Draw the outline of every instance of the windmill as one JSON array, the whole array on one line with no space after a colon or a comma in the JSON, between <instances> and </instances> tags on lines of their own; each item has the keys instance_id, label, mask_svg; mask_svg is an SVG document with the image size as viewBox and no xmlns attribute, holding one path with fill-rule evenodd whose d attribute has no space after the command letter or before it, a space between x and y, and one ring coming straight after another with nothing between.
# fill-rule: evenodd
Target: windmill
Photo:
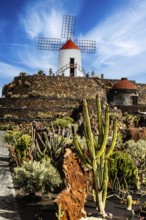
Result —
<instances>
[{"instance_id":1,"label":"windmill","mask_svg":"<svg viewBox=\"0 0 146 220\"><path fill-rule=\"evenodd\" d=\"M96 41L90 40L86 40L76 39L74 38L75 34L75 30L76 18L75 16L65 15L64 14L63 18L61 38L53 38L39 37L38 44L38 49L42 50L46 50L59 51L58 65L58 69L56 73L57 75L72 76L84 76L85 72L82 67L81 56L81 52L86 53L95 53L96 51ZM63 41L62 42L62 38L64 38L67 40Z\"/></svg>"}]
</instances>

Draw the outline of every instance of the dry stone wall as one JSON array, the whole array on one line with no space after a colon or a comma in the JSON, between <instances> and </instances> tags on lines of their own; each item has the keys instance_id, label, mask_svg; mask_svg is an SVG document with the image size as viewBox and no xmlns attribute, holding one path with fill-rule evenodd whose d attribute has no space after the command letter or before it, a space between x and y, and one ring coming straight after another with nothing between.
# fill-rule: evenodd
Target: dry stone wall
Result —
<instances>
[{"instance_id":1,"label":"dry stone wall","mask_svg":"<svg viewBox=\"0 0 146 220\"><path fill-rule=\"evenodd\" d=\"M31 118L41 119L46 118L52 118L60 116L69 116L73 113L74 109L78 109L84 97L89 100L91 108L94 107L95 99L96 95L98 94L103 102L107 102L107 96L108 92L112 87L117 80L112 79L102 79L95 77L90 78L82 77L73 77L53 76L39 75L35 75L25 76L21 76L15 77L13 81L3 87L3 98L0 98L0 118L24 118L22 119ZM125 111L131 114L135 113L138 111L146 111L146 84L136 84L138 88L139 92L138 106L127 106L127 108L124 106L116 106L120 108L124 113Z\"/></svg>"},{"instance_id":2,"label":"dry stone wall","mask_svg":"<svg viewBox=\"0 0 146 220\"><path fill-rule=\"evenodd\" d=\"M19 107L24 108L28 107L37 108L44 108L44 105L47 108L57 108L61 106L65 108L74 108L79 106L79 104L80 100L76 99L63 98L51 97L45 98L47 97L38 97L40 98L34 97L30 97L24 98L18 97L20 98L0 98L0 107Z\"/></svg>"},{"instance_id":3,"label":"dry stone wall","mask_svg":"<svg viewBox=\"0 0 146 220\"><path fill-rule=\"evenodd\" d=\"M15 76L14 81L9 84L4 86L3 91L3 96L8 97L55 97L53 96L60 98L70 98L81 99L86 98L90 99L95 97L97 93L100 93L103 86L101 82L102 81L97 78L93 78L77 77L78 78L73 77L51 76L47 76L31 75L33 76L16 77Z\"/></svg>"},{"instance_id":4,"label":"dry stone wall","mask_svg":"<svg viewBox=\"0 0 146 220\"><path fill-rule=\"evenodd\" d=\"M20 118L25 119L53 119L57 117L70 116L72 115L75 109L79 109L81 105L83 98L87 98L92 106L95 102L94 100L97 94L103 99L101 100L106 100L106 92L105 87L101 80L97 78L91 78L79 77L77 78L73 77L53 76L49 76L41 75L43 76L35 75L31 76L23 76L15 77L13 81L7 85L3 86L3 98L0 98L0 118L3 119L13 118L18 119Z\"/></svg>"}]
</instances>

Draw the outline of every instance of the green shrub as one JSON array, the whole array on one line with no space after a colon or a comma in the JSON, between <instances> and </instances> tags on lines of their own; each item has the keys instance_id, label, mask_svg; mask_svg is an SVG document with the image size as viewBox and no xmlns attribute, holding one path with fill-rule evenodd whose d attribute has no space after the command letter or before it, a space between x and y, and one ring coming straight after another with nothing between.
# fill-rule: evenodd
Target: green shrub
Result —
<instances>
[{"instance_id":1,"label":"green shrub","mask_svg":"<svg viewBox=\"0 0 146 220\"><path fill-rule=\"evenodd\" d=\"M17 127L13 124L10 124L6 123L8 124L2 123L0 123L0 131L12 130L16 128Z\"/></svg>"},{"instance_id":2,"label":"green shrub","mask_svg":"<svg viewBox=\"0 0 146 220\"><path fill-rule=\"evenodd\" d=\"M23 149L23 150L29 147L32 143L32 139L30 135L28 134L23 134L22 132L18 131L9 131L9 132L3 135L3 140L9 144L14 145L15 148L19 149Z\"/></svg>"},{"instance_id":3,"label":"green shrub","mask_svg":"<svg viewBox=\"0 0 146 220\"><path fill-rule=\"evenodd\" d=\"M44 70L39 70L38 73L38 75L45 75L43 71Z\"/></svg>"},{"instance_id":4,"label":"green shrub","mask_svg":"<svg viewBox=\"0 0 146 220\"><path fill-rule=\"evenodd\" d=\"M58 127L65 128L67 127L75 121L71 118L69 117L65 117L63 118L57 118L53 123L54 126L58 128Z\"/></svg>"},{"instance_id":5,"label":"green shrub","mask_svg":"<svg viewBox=\"0 0 146 220\"><path fill-rule=\"evenodd\" d=\"M115 190L115 186L116 184L116 188L118 183L118 187L121 188L127 189L129 185L130 186L133 186L137 188L139 188L138 170L133 160L128 153L126 153L119 151L115 151L112 155L109 162L109 179L111 183L114 190Z\"/></svg>"},{"instance_id":6,"label":"green shrub","mask_svg":"<svg viewBox=\"0 0 146 220\"><path fill-rule=\"evenodd\" d=\"M44 159L41 161L30 161L28 162L24 161L21 167L18 167L14 169L14 177L15 181L22 190L26 193L33 193L41 191L43 193L47 193L51 192L62 183L62 181L59 174L56 169L50 162L50 158L46 158L48 159Z\"/></svg>"},{"instance_id":7,"label":"green shrub","mask_svg":"<svg viewBox=\"0 0 146 220\"><path fill-rule=\"evenodd\" d=\"M17 131L10 131L3 136L3 140L8 143L8 148L10 152L13 162L16 163L17 166L22 165L20 164L24 161L22 160L27 160L31 158L31 152L30 148L32 144L32 137L28 134L23 134L23 132Z\"/></svg>"},{"instance_id":8,"label":"green shrub","mask_svg":"<svg viewBox=\"0 0 146 220\"><path fill-rule=\"evenodd\" d=\"M27 73L25 72L20 72L20 76L27 76Z\"/></svg>"},{"instance_id":9,"label":"green shrub","mask_svg":"<svg viewBox=\"0 0 146 220\"><path fill-rule=\"evenodd\" d=\"M23 134L22 136L18 138L16 146L16 148L24 150L31 146L32 142L32 137L31 136L27 134Z\"/></svg>"},{"instance_id":10,"label":"green shrub","mask_svg":"<svg viewBox=\"0 0 146 220\"><path fill-rule=\"evenodd\" d=\"M136 164L138 168L143 169L145 169L146 161L146 140L140 140L136 142L134 140L130 140L126 142L125 145L125 152L129 153L135 162L135 164Z\"/></svg>"},{"instance_id":11,"label":"green shrub","mask_svg":"<svg viewBox=\"0 0 146 220\"><path fill-rule=\"evenodd\" d=\"M17 140L21 137L22 133L19 131L13 130L15 131L9 131L5 134L3 136L3 140L9 144L14 145L18 144L17 143Z\"/></svg>"}]
</instances>

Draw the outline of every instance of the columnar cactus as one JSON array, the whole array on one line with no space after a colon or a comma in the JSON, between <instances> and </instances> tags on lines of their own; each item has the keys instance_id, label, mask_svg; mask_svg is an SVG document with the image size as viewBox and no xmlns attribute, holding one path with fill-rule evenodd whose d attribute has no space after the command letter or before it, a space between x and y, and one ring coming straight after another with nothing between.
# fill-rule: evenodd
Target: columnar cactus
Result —
<instances>
[{"instance_id":1,"label":"columnar cactus","mask_svg":"<svg viewBox=\"0 0 146 220\"><path fill-rule=\"evenodd\" d=\"M61 220L62 216L63 218L64 212L61 211L61 203L59 203L58 206L58 213L56 213L56 217L59 219L57 220Z\"/></svg>"},{"instance_id":2,"label":"columnar cactus","mask_svg":"<svg viewBox=\"0 0 146 220\"><path fill-rule=\"evenodd\" d=\"M108 181L108 159L112 153L115 145L116 144L117 134L117 121L116 117L113 121L113 133L111 145L108 149L107 147L107 143L109 131L110 117L109 109L107 105L105 112L105 116L104 125L103 122L102 113L100 100L97 96L96 102L97 100L97 108L98 128L99 132L98 143L95 141L91 127L87 103L86 99L83 100L83 107L84 123L84 127L88 156L85 155L83 150L81 147L76 135L75 129L73 127L73 142L76 149L82 161L86 167L92 170L93 176L93 180L94 188L96 196L96 207L98 210L98 212L104 216L106 214L105 211L105 207L107 191Z\"/></svg>"},{"instance_id":3,"label":"columnar cactus","mask_svg":"<svg viewBox=\"0 0 146 220\"><path fill-rule=\"evenodd\" d=\"M127 197L127 210L131 211L132 209L132 197L133 196L129 195Z\"/></svg>"}]
</instances>

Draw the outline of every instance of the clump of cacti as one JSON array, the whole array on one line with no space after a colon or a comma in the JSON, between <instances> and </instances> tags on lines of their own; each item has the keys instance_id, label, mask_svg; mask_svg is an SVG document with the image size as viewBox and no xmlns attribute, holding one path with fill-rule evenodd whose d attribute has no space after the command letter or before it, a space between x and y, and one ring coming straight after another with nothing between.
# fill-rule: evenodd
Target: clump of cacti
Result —
<instances>
[{"instance_id":1,"label":"clump of cacti","mask_svg":"<svg viewBox=\"0 0 146 220\"><path fill-rule=\"evenodd\" d=\"M91 127L90 119L88 109L87 102L85 98L83 101L83 108L84 124L84 128L87 150L86 148L87 153L85 154L84 155L84 150L80 144L77 137L74 127L73 128L73 139L74 145L84 165L92 171L93 177L93 186L95 191L96 205L96 209L97 207L99 213L104 216L106 214L105 211L106 198L107 194L108 180L108 160L113 151L114 147L116 143L117 135L117 123L116 116L113 120L113 131L111 145L107 147L108 137L109 133L110 117L109 107L107 106L106 105L105 112L105 118L103 122L103 119L101 106L101 102L98 96L96 100L97 102L97 112L98 130L98 134L97 143L95 140Z\"/></svg>"},{"instance_id":2,"label":"clump of cacti","mask_svg":"<svg viewBox=\"0 0 146 220\"><path fill-rule=\"evenodd\" d=\"M24 162L22 161L27 161L31 159L31 151L32 137L30 135L17 130L13 130L15 131L7 131L7 132L3 137L4 141L8 143L8 148L10 152L10 156L12 157L14 163L18 166L19 166Z\"/></svg>"},{"instance_id":3,"label":"clump of cacti","mask_svg":"<svg viewBox=\"0 0 146 220\"><path fill-rule=\"evenodd\" d=\"M138 167L138 168L143 169L145 168L146 158L146 140L142 140L142 139L137 141L131 140L127 141L125 144L125 151L131 155L131 156L134 160Z\"/></svg>"},{"instance_id":4,"label":"clump of cacti","mask_svg":"<svg viewBox=\"0 0 146 220\"><path fill-rule=\"evenodd\" d=\"M128 153L121 151L116 151L112 154L111 159L109 162L109 179L111 184L112 190L120 195L121 193L126 192L128 191L130 187L135 187L135 189L139 189L140 187L140 183L138 175L138 170L133 160Z\"/></svg>"},{"instance_id":5,"label":"clump of cacti","mask_svg":"<svg viewBox=\"0 0 146 220\"><path fill-rule=\"evenodd\" d=\"M22 167L16 167L14 170L14 179L17 184L25 193L29 193L29 194L41 191L43 193L49 193L51 192L62 183L62 181L60 177L60 175L56 169L51 163L50 157L45 159L40 160L42 161L28 161L27 163L25 160L21 166Z\"/></svg>"}]
</instances>

